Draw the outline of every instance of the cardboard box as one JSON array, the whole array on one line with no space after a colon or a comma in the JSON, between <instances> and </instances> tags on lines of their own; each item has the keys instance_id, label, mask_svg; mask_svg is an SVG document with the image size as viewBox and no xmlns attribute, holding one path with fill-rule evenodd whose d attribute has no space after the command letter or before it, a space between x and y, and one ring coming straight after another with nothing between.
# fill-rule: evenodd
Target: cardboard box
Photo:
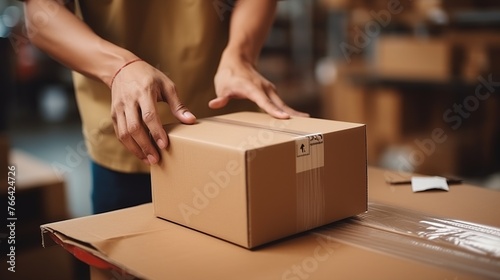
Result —
<instances>
[{"instance_id":1,"label":"cardboard box","mask_svg":"<svg viewBox=\"0 0 500 280\"><path fill-rule=\"evenodd\" d=\"M153 213L153 205L149 204L87 217L43 225L42 229L45 247L54 240L69 251L86 260L93 266L93 270L105 270L108 279L134 279L131 275L145 279L315 279L499 279L482 275L481 268L474 272L444 266L442 261L433 262L428 260L433 258L436 251L425 258L417 260L412 258L413 249L404 257L394 253L382 252L383 246L367 246L334 238L337 234L336 227L341 228L344 222L334 223L326 228L330 238L325 238L324 227L252 250L246 249L176 224L157 219ZM500 227L500 220L497 215L500 192L465 184L450 186L450 192L436 191L413 193L410 185L387 185L386 178L407 178L410 174L368 167L369 201L406 210L419 211L429 217L435 216L470 222L470 226L482 224L494 227ZM387 220L392 222L403 221L393 218L401 212L387 212ZM446 253L451 247L441 245L430 249L444 248L440 253ZM488 256L492 263L498 263L498 257ZM394 242L408 238L405 234L401 234ZM414 242L415 249L422 249L421 242ZM376 239L380 236L367 236L365 240ZM498 274L499 270L489 272ZM458 235L454 233L447 237ZM434 241L439 243L439 238Z\"/></svg>"},{"instance_id":2,"label":"cardboard box","mask_svg":"<svg viewBox=\"0 0 500 280\"><path fill-rule=\"evenodd\" d=\"M368 164L376 165L380 163L380 157L384 149L391 144L398 143L404 135L404 130L409 128L405 126L410 120L406 113L405 104L413 97L404 95L396 89L392 88L360 86L352 83L347 75L343 75L336 82L324 88L322 99L324 109L323 116L327 118L342 121L364 123L367 128L367 156ZM410 118L414 118L413 114Z\"/></svg>"},{"instance_id":3,"label":"cardboard box","mask_svg":"<svg viewBox=\"0 0 500 280\"><path fill-rule=\"evenodd\" d=\"M172 124L166 127L170 141L169 148L161 153L162 161L151 169L154 208L157 216L223 239L247 248L252 248L288 236L364 212L367 208L367 189L365 125L309 118L294 118L287 120L278 120L261 113L242 112L199 120L195 125Z\"/></svg>"},{"instance_id":4,"label":"cardboard box","mask_svg":"<svg viewBox=\"0 0 500 280\"><path fill-rule=\"evenodd\" d=\"M422 39L405 36L382 36L376 41L375 54L375 58L373 68L375 74L383 78L398 80L444 82L449 81L452 77L451 48L450 43L443 39Z\"/></svg>"}]
</instances>

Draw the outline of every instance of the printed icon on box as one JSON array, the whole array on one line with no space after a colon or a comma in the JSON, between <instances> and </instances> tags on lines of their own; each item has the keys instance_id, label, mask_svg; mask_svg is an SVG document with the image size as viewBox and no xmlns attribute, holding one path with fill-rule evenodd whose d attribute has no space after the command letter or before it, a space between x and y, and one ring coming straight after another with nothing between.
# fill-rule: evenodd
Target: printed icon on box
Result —
<instances>
[{"instance_id":1,"label":"printed icon on box","mask_svg":"<svg viewBox=\"0 0 500 280\"><path fill-rule=\"evenodd\" d=\"M308 138L301 138L303 139L298 139L296 142L296 156L298 157L302 156L309 155L310 151L310 147L309 140Z\"/></svg>"}]
</instances>

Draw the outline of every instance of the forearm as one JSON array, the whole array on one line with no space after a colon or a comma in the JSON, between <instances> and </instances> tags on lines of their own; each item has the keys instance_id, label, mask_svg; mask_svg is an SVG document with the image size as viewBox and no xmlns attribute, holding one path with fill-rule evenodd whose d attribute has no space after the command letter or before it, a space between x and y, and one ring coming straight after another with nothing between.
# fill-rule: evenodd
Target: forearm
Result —
<instances>
[{"instance_id":1,"label":"forearm","mask_svg":"<svg viewBox=\"0 0 500 280\"><path fill-rule=\"evenodd\" d=\"M276 0L238 0L234 8L231 19L229 41L224 53L225 57L229 56L233 58L238 58L255 65L263 45L268 35L271 25L273 24L276 10Z\"/></svg>"},{"instance_id":2,"label":"forearm","mask_svg":"<svg viewBox=\"0 0 500 280\"><path fill-rule=\"evenodd\" d=\"M137 58L134 54L103 39L97 35L83 22L63 6L54 1L40 0L25 0L25 6L26 22L30 41L36 46L66 66L85 75L95 78L109 85L114 74L122 65L131 60ZM50 5L50 13L43 12L49 10L47 5Z\"/></svg>"}]
</instances>

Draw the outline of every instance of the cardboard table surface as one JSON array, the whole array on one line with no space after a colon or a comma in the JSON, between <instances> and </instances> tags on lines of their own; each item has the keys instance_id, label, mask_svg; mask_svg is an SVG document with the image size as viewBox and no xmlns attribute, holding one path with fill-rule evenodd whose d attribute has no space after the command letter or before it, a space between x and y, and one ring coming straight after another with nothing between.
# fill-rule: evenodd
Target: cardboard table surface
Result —
<instances>
[{"instance_id":1,"label":"cardboard table surface","mask_svg":"<svg viewBox=\"0 0 500 280\"><path fill-rule=\"evenodd\" d=\"M64 243L81 248L123 271L141 278L152 279L231 279L401 279L480 279L484 277L400 257L363 247L324 238L316 231L312 231L251 250L246 249L193 230L154 217L152 203L139 206L92 216L43 225L42 229L45 234L45 244L50 240L49 235ZM500 227L500 218L496 215L500 192L464 185L452 185L449 192L434 192L412 193L410 185L393 186L385 183L385 178L399 175L381 169L369 168L369 200L398 207L420 211L433 215L458 219Z\"/></svg>"}]
</instances>

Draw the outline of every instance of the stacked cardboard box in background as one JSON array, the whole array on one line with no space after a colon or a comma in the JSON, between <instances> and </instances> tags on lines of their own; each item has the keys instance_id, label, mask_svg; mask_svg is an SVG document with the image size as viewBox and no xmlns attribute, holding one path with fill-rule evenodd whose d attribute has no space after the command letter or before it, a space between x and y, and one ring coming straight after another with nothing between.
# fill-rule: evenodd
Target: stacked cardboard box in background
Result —
<instances>
[{"instance_id":1,"label":"stacked cardboard box in background","mask_svg":"<svg viewBox=\"0 0 500 280\"><path fill-rule=\"evenodd\" d=\"M452 77L451 52L451 47L445 39L439 39L417 38L410 36L382 36L376 41L373 69L374 74L381 78L396 79L401 79L413 81L421 81L444 82L449 81Z\"/></svg>"},{"instance_id":2,"label":"stacked cardboard box in background","mask_svg":"<svg viewBox=\"0 0 500 280\"><path fill-rule=\"evenodd\" d=\"M451 174L459 176L481 177L498 171L500 149L495 145L500 139L500 124L497 120L500 107L497 84L500 79L500 63L496 63L500 57L500 22L493 19L500 4L494 1L484 1L478 4L471 1L414 1L406 3L399 1L349 1L325 0L321 3L338 13L344 10L347 33L344 41L337 42L336 48L343 48L344 55L335 61L333 79L322 87L323 117L345 121L353 121L367 124L368 163L387 168L397 168L427 174Z\"/></svg>"},{"instance_id":3,"label":"stacked cardboard box in background","mask_svg":"<svg viewBox=\"0 0 500 280\"><path fill-rule=\"evenodd\" d=\"M487 99L481 100L475 97L474 92L481 84L464 86L459 91L442 86L416 86L412 89L384 84L359 85L355 83L348 77L340 75L338 80L324 89L324 117L337 120L358 122L367 124L367 145L368 163L372 165L436 175L481 176L495 171L495 166L498 166L498 140L500 136L500 126L498 122L500 103L500 96L493 93L489 94Z\"/></svg>"}]
</instances>

